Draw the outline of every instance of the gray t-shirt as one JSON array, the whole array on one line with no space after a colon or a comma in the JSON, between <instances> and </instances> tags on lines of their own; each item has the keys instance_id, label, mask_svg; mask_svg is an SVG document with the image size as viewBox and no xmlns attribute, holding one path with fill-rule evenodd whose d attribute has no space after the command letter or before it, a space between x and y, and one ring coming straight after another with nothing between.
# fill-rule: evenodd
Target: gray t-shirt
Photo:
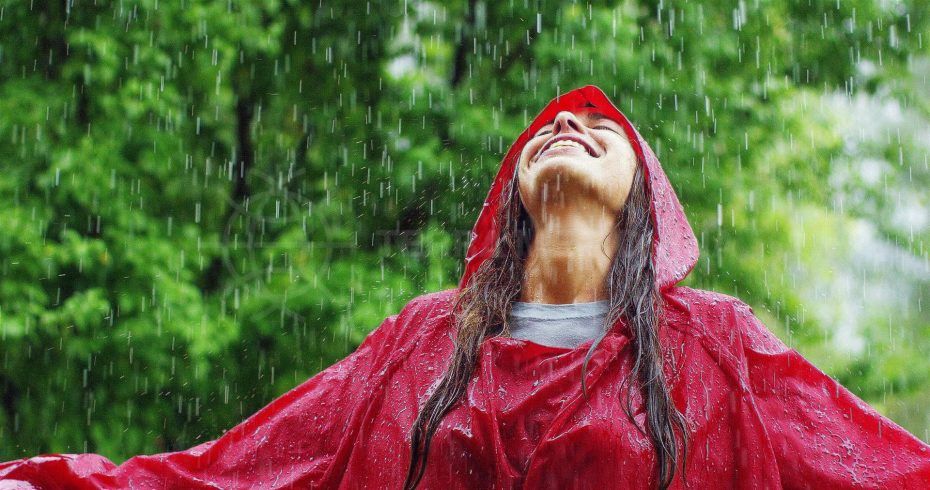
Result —
<instances>
[{"instance_id":1,"label":"gray t-shirt","mask_svg":"<svg viewBox=\"0 0 930 490\"><path fill-rule=\"evenodd\" d=\"M511 337L530 341L543 345L567 348L575 348L586 341L596 338L605 330L604 322L609 309L609 300L603 300L594 302L566 304L553 304L513 302L509 319Z\"/></svg>"}]
</instances>

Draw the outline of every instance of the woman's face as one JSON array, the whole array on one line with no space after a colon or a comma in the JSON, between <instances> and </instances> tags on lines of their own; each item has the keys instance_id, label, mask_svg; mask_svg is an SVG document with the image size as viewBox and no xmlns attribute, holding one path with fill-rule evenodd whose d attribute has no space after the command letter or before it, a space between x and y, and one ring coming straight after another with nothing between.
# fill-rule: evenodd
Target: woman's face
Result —
<instances>
[{"instance_id":1,"label":"woman's face","mask_svg":"<svg viewBox=\"0 0 930 490\"><path fill-rule=\"evenodd\" d=\"M635 152L621 125L592 108L577 112L562 111L551 121L539 129L524 146L518 165L519 192L524 206L536 222L544 207L551 212L554 206L593 206L614 216L620 212L628 196L637 163Z\"/></svg>"}]
</instances>

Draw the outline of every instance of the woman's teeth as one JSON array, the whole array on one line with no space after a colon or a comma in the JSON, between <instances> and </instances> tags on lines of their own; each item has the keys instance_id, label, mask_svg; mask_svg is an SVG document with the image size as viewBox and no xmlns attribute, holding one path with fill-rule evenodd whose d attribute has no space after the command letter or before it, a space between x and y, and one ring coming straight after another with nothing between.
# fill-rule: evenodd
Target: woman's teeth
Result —
<instances>
[{"instance_id":1,"label":"woman's teeth","mask_svg":"<svg viewBox=\"0 0 930 490\"><path fill-rule=\"evenodd\" d=\"M564 146L571 146L576 147L581 149L585 149L582 145L574 141L570 140L560 140L549 146L549 148L554 148Z\"/></svg>"}]
</instances>

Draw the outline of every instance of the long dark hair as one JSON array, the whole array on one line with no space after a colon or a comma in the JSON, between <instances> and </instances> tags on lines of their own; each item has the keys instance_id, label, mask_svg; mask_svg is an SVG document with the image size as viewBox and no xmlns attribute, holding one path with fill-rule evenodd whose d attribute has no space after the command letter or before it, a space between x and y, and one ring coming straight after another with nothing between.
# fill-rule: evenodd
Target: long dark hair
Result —
<instances>
[{"instance_id":1,"label":"long dark hair","mask_svg":"<svg viewBox=\"0 0 930 490\"><path fill-rule=\"evenodd\" d=\"M585 382L588 362L609 328L622 318L630 329L630 347L635 360L629 378L637 379L647 415L647 429L634 421L632 406L632 389L627 389L623 410L635 427L652 441L657 460L659 488L665 489L671 484L679 462L678 444L680 436L682 448L682 468L689 452L685 418L672 403L663 372L663 357L658 335L658 322L663 300L657 289L651 251L654 230L649 210L650 204L642 162L638 162L629 195L613 230L619 237L619 245L606 280L610 306L604 330L589 348L583 363L581 384L583 393L587 397ZM414 489L423 477L431 440L441 420L464 394L475 369L480 345L486 338L509 334L507 319L511 303L519 298L524 278L525 259L534 236L532 222L519 197L518 175L501 194L501 202L495 218L502 228L493 255L476 269L468 284L460 291L452 309L457 333L451 363L421 408L411 430L411 458L404 489Z\"/></svg>"}]
</instances>

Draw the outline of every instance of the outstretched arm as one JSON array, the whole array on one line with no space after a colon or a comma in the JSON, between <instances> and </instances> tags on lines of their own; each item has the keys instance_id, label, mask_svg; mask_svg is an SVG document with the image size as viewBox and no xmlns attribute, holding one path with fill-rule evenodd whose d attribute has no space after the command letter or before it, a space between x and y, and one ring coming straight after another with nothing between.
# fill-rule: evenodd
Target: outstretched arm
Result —
<instances>
[{"instance_id":1,"label":"outstretched arm","mask_svg":"<svg viewBox=\"0 0 930 490\"><path fill-rule=\"evenodd\" d=\"M384 320L353 353L275 400L220 437L183 451L135 457L118 466L98 454L52 454L0 463L0 488L107 488L187 488L196 489L239 488L318 487L341 475L333 475L334 463L348 457L355 434L360 424L353 422L373 388L373 375L385 360L385 347L393 337L397 314Z\"/></svg>"},{"instance_id":2,"label":"outstretched arm","mask_svg":"<svg viewBox=\"0 0 930 490\"><path fill-rule=\"evenodd\" d=\"M930 446L920 440L878 412L836 381L821 371L793 349L789 348L768 330L745 303L740 302L735 307L736 321L739 327L753 400L760 413L778 461L782 484L787 488L930 488Z\"/></svg>"}]
</instances>

